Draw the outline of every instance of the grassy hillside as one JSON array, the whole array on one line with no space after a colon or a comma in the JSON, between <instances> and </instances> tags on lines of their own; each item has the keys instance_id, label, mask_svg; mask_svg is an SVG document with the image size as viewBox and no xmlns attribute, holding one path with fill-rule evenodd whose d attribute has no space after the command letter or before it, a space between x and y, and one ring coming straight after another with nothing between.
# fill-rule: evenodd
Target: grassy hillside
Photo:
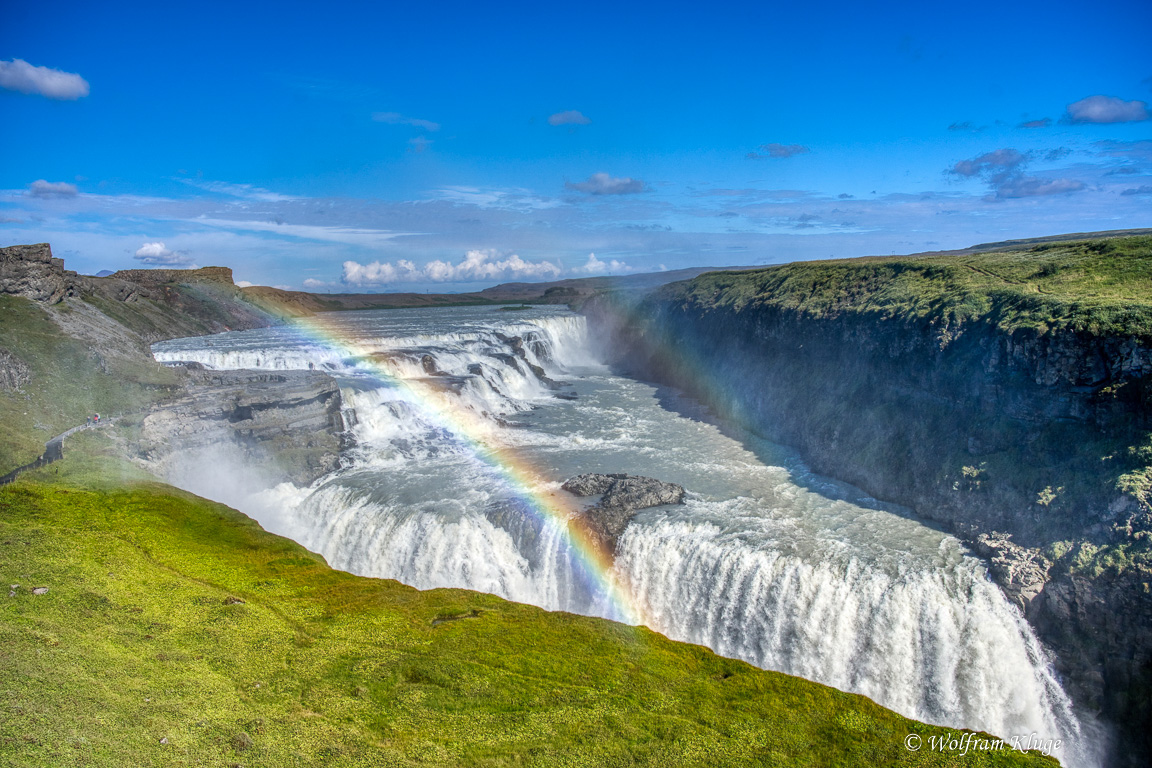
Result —
<instances>
[{"instance_id":1,"label":"grassy hillside","mask_svg":"<svg viewBox=\"0 0 1152 768\"><path fill-rule=\"evenodd\" d=\"M492 596L458 590L417 591L392 581L367 579L332 570L316 555L265 531L236 511L151 483L98 488L81 475L82 485L49 485L21 481L0 491L0 579L19 586L0 608L0 765L178 766L637 765L1053 765L1034 753L971 753L965 758L903 748L905 736L949 733L899 717L864 698L722 658L700 647L672 642L647 630L510 603Z\"/></svg>"},{"instance_id":2,"label":"grassy hillside","mask_svg":"<svg viewBox=\"0 0 1152 768\"><path fill-rule=\"evenodd\" d=\"M1042 332L1059 327L1100 333L1123 332L1152 337L1152 235L1111 239L1044 243L1029 247L980 253L868 258L796 263L737 273L713 273L665 289L666 295L704 306L740 308L770 304L822 318L837 313L875 313L885 317L933 319L949 325L986 318L1004 330L1031 329Z\"/></svg>"},{"instance_id":3,"label":"grassy hillside","mask_svg":"<svg viewBox=\"0 0 1152 768\"><path fill-rule=\"evenodd\" d=\"M27 366L28 380L18 391L0 391L0 474L34 459L44 450L44 442L54 435L83 422L88 415L127 412L142 408L176 383L175 374L146 357L146 345L128 329L95 310L85 302L71 300L51 308L23 298L0 295L0 348ZM102 333L110 338L101 345L97 339L65 335L50 313L68 320L75 319L96 334Z\"/></svg>"}]
</instances>

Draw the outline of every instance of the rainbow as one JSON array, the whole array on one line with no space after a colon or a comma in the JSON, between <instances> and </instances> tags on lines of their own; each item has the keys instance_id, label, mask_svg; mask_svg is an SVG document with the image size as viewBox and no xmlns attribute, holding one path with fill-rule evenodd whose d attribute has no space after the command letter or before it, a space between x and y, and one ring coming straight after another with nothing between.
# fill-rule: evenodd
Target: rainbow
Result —
<instances>
[{"instance_id":1,"label":"rainbow","mask_svg":"<svg viewBox=\"0 0 1152 768\"><path fill-rule=\"evenodd\" d=\"M546 478L523 457L499 441L490 422L458 402L418 380L406 379L396 374L376 352L347 334L336 323L319 315L287 318L288 322L310 340L356 360L385 382L397 388L417 407L428 421L445 430L496 476L511 494L523 503L526 509L542 523L555 525L563 533L575 558L579 574L593 594L606 601L611 617L628 624L654 626L614 569L614 558L588 530L573 503L564 497L545 490Z\"/></svg>"}]
</instances>

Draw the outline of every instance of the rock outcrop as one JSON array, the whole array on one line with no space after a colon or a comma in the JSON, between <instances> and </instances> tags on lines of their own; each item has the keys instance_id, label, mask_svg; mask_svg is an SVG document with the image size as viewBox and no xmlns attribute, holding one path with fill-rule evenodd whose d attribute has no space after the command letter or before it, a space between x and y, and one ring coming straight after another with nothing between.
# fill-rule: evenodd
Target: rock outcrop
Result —
<instances>
[{"instance_id":1,"label":"rock outcrop","mask_svg":"<svg viewBox=\"0 0 1152 768\"><path fill-rule=\"evenodd\" d=\"M154 287L168 283L187 284L202 284L234 286L232 268L213 266L195 269L141 269L123 270L112 273L108 278Z\"/></svg>"},{"instance_id":2,"label":"rock outcrop","mask_svg":"<svg viewBox=\"0 0 1152 768\"><path fill-rule=\"evenodd\" d=\"M21 360L0 347L0 390L7 391L20 391L31 379L31 372L27 365Z\"/></svg>"},{"instance_id":3,"label":"rock outcrop","mask_svg":"<svg viewBox=\"0 0 1152 768\"><path fill-rule=\"evenodd\" d=\"M1041 594L1050 579L1051 561L1038 549L1023 547L1013 543L1010 535L998 532L990 534L978 534L973 544L973 549L988 560L991 574L1012 602L1027 613L1036 597Z\"/></svg>"},{"instance_id":4,"label":"rock outcrop","mask_svg":"<svg viewBox=\"0 0 1152 768\"><path fill-rule=\"evenodd\" d=\"M37 301L56 304L68 294L69 286L63 268L63 261L52 257L49 243L18 245L0 248L0 293L20 296Z\"/></svg>"},{"instance_id":5,"label":"rock outcrop","mask_svg":"<svg viewBox=\"0 0 1152 768\"><path fill-rule=\"evenodd\" d=\"M582 474L568 480L561 486L563 490L580 497L600 495L600 500L594 505L581 511L581 518L588 532L604 551L614 553L620 536L638 510L662 505L683 503L685 491L682 486L646 477L623 474Z\"/></svg>"},{"instance_id":6,"label":"rock outcrop","mask_svg":"<svg viewBox=\"0 0 1152 768\"><path fill-rule=\"evenodd\" d=\"M304 486L338 468L340 453L348 441L339 386L328 374L309 371L209 371L192 369L182 397L157 407L144 418L136 451L137 458L153 471L165 477L184 470L189 458L236 450L271 479L287 479Z\"/></svg>"},{"instance_id":7,"label":"rock outcrop","mask_svg":"<svg viewBox=\"0 0 1152 768\"><path fill-rule=\"evenodd\" d=\"M270 326L279 318L248 302L244 293L233 284L232 269L224 267L209 267L194 269L141 269L123 270L104 277L85 276L65 269L63 259L53 258L49 244L0 247L0 294L17 295L49 306L58 304L65 298L115 302L132 306L134 317L114 312L138 337L149 343L163 339L241 329ZM69 320L58 313L53 319L65 326Z\"/></svg>"}]
</instances>

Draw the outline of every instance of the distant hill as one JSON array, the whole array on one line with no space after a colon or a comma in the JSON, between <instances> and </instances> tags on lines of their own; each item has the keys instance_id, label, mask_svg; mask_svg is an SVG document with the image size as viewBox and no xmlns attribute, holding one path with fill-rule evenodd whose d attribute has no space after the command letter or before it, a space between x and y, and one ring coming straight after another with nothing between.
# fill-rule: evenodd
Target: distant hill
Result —
<instances>
[{"instance_id":1,"label":"distant hill","mask_svg":"<svg viewBox=\"0 0 1152 768\"><path fill-rule=\"evenodd\" d=\"M752 272L765 269L765 265L697 267L640 274L565 279L546 282L514 282L501 284L475 292L442 294L430 293L347 293L319 294L260 286L254 286L241 289L248 300L265 310L283 316L304 316L319 312L411 307L499 304L511 302L555 304L578 304L594 294L610 291L637 296L648 293L666 284L690 280L707 273L722 272ZM957 250L918 253L910 256L884 256L860 257L867 259L892 259L923 258L1015 249L1043 244L1092 239L1102 239L1152 234L1152 229L1137 229L1060 235L980 244Z\"/></svg>"},{"instance_id":2,"label":"distant hill","mask_svg":"<svg viewBox=\"0 0 1152 768\"><path fill-rule=\"evenodd\" d=\"M263 286L254 286L241 289L248 300L265 310L285 316L303 316L319 312L411 307L499 304L511 302L562 304L577 302L596 293L611 290L645 293L668 283L691 279L707 272L757 269L750 266L730 266L726 267L699 267L623 276L602 276L533 283L519 282L502 284L476 292L443 294L428 293L322 294L285 290Z\"/></svg>"}]
</instances>

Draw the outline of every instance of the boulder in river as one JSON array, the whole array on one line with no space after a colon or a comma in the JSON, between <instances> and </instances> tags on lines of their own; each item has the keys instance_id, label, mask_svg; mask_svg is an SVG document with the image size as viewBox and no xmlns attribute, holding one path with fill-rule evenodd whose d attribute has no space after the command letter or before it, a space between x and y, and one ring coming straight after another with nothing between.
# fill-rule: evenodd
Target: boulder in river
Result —
<instances>
[{"instance_id":1,"label":"boulder in river","mask_svg":"<svg viewBox=\"0 0 1152 768\"><path fill-rule=\"evenodd\" d=\"M571 478L561 486L563 490L581 497L602 495L598 503L582 511L581 517L590 535L608 552L614 553L620 536L638 510L661 505L682 503L686 492L682 486L646 477L615 473L611 474L584 474Z\"/></svg>"}]
</instances>

